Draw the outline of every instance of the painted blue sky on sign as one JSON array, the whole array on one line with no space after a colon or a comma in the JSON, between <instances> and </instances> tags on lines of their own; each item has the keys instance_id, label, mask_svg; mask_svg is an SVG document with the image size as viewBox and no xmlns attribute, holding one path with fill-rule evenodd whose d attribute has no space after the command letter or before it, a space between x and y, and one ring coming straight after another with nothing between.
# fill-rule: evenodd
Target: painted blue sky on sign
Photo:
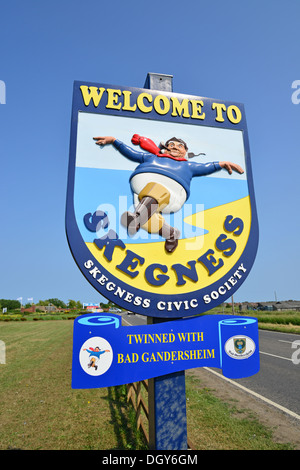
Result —
<instances>
[{"instance_id":1,"label":"painted blue sky on sign","mask_svg":"<svg viewBox=\"0 0 300 470\"><path fill-rule=\"evenodd\" d=\"M227 171L222 171L200 178L193 178L191 186L191 194L181 210L172 215L164 214L166 221L181 230L181 238L188 238L206 233L202 228L197 228L184 223L184 218L195 213L209 209L245 197L249 194L246 178L246 173L245 152L242 131L152 120L103 115L99 115L92 113L78 113L76 164L74 201L77 224L85 242L93 242L96 235L86 229L83 222L84 216L97 210L101 210L109 215L110 224L106 231L113 230L127 243L134 243L138 240L152 242L161 238L157 235L150 235L141 229L133 238L128 237L125 229L120 223L121 214L128 210L133 211L133 199L129 182L131 174L138 164L129 160L123 156L111 145L102 148L96 145L93 136L114 134L121 141L138 151L144 151L131 143L131 138L134 133L149 137L158 145L174 135L183 139L188 144L189 150L196 154L201 151L206 154L192 158L192 162L202 163L226 160L232 161L240 165L245 171L242 175L235 172L230 176Z\"/></svg>"}]
</instances>

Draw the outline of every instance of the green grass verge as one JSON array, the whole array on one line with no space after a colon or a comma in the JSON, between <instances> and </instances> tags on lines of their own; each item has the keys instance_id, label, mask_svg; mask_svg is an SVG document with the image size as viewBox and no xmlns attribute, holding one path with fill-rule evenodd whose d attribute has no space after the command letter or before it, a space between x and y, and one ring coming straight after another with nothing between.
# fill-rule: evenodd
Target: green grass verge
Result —
<instances>
[{"instance_id":1,"label":"green grass verge","mask_svg":"<svg viewBox=\"0 0 300 470\"><path fill-rule=\"evenodd\" d=\"M47 322L0 322L0 338L6 344L6 364L0 364L0 449L51 450L97 450L130 449L141 450L147 448L142 434L136 431L133 407L127 403L125 386L85 390L71 390L72 336L73 322L65 320ZM196 379L186 377L188 430L189 437L198 449L287 449L292 447L286 444L277 444L273 442L271 432L250 416L219 400Z\"/></svg>"},{"instance_id":2,"label":"green grass verge","mask_svg":"<svg viewBox=\"0 0 300 470\"><path fill-rule=\"evenodd\" d=\"M251 310L240 312L236 310L234 315L241 316L246 316L258 318L258 324L259 328L289 333L300 334L300 312L294 311L279 312L275 311L253 311ZM0 315L0 322L7 322L16 321L20 322L54 320L74 320L79 315L83 313L82 311L65 313L28 313L22 314L18 311L13 312ZM217 307L207 312L208 315L215 314L223 314L231 315L232 310L227 308L222 311Z\"/></svg>"},{"instance_id":3,"label":"green grass verge","mask_svg":"<svg viewBox=\"0 0 300 470\"><path fill-rule=\"evenodd\" d=\"M115 387L93 390L71 390L72 334L73 322L60 320L48 322L12 322L0 324L0 338L6 344L6 364L0 364L0 449L51 450L66 450L141 449L146 447L142 437L136 430L133 423L131 406L127 405L125 387Z\"/></svg>"},{"instance_id":4,"label":"green grass verge","mask_svg":"<svg viewBox=\"0 0 300 470\"><path fill-rule=\"evenodd\" d=\"M233 402L227 403L214 396L213 391L204 387L198 378L187 376L186 381L188 431L191 440L196 449L201 450L292 450L293 446L289 443L277 443L273 440L272 431L260 423L250 410L237 408Z\"/></svg>"}]
</instances>

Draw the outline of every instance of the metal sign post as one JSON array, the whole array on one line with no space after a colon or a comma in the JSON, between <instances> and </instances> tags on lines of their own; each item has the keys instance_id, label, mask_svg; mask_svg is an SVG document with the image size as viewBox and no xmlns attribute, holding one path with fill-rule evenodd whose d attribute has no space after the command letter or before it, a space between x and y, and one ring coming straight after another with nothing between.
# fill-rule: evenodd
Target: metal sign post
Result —
<instances>
[{"instance_id":1,"label":"metal sign post","mask_svg":"<svg viewBox=\"0 0 300 470\"><path fill-rule=\"evenodd\" d=\"M186 406L185 377L185 371L179 372L158 377L149 380L148 405L149 403L149 446L151 450L187 450L187 429ZM173 76L150 73L147 76L144 87L145 88L171 92L173 91ZM149 317L148 324L154 324L165 320Z\"/></svg>"},{"instance_id":2,"label":"metal sign post","mask_svg":"<svg viewBox=\"0 0 300 470\"><path fill-rule=\"evenodd\" d=\"M149 380L148 396L149 412L149 448L152 450L185 450L188 448L187 443L187 428L186 405L185 380L185 371L179 371L179 372L157 377Z\"/></svg>"}]
</instances>

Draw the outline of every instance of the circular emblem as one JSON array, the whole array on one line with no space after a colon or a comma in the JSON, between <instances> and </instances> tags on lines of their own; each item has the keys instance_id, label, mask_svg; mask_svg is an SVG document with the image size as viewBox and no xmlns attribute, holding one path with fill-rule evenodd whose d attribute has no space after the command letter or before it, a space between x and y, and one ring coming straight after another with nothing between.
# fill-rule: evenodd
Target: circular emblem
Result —
<instances>
[{"instance_id":1,"label":"circular emblem","mask_svg":"<svg viewBox=\"0 0 300 470\"><path fill-rule=\"evenodd\" d=\"M234 359L246 359L253 355L255 351L256 347L254 341L250 338L246 336L233 336L226 341L225 346L225 351L227 355Z\"/></svg>"},{"instance_id":2,"label":"circular emblem","mask_svg":"<svg viewBox=\"0 0 300 470\"><path fill-rule=\"evenodd\" d=\"M113 351L111 346L108 341L101 337L92 337L87 340L82 346L80 350L79 357L79 361L82 368L87 374L94 376L98 376L104 374L110 367L112 363L113 357Z\"/></svg>"}]
</instances>

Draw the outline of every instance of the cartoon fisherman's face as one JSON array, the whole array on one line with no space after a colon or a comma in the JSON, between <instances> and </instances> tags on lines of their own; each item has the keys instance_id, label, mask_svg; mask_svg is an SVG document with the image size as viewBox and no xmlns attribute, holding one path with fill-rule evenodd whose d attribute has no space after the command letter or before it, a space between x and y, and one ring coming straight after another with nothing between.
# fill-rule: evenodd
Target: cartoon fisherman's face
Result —
<instances>
[{"instance_id":1,"label":"cartoon fisherman's face","mask_svg":"<svg viewBox=\"0 0 300 470\"><path fill-rule=\"evenodd\" d=\"M166 149L170 155L174 158L181 158L179 159L185 158L187 150L186 144L182 141L172 139L167 141L165 145Z\"/></svg>"}]
</instances>

